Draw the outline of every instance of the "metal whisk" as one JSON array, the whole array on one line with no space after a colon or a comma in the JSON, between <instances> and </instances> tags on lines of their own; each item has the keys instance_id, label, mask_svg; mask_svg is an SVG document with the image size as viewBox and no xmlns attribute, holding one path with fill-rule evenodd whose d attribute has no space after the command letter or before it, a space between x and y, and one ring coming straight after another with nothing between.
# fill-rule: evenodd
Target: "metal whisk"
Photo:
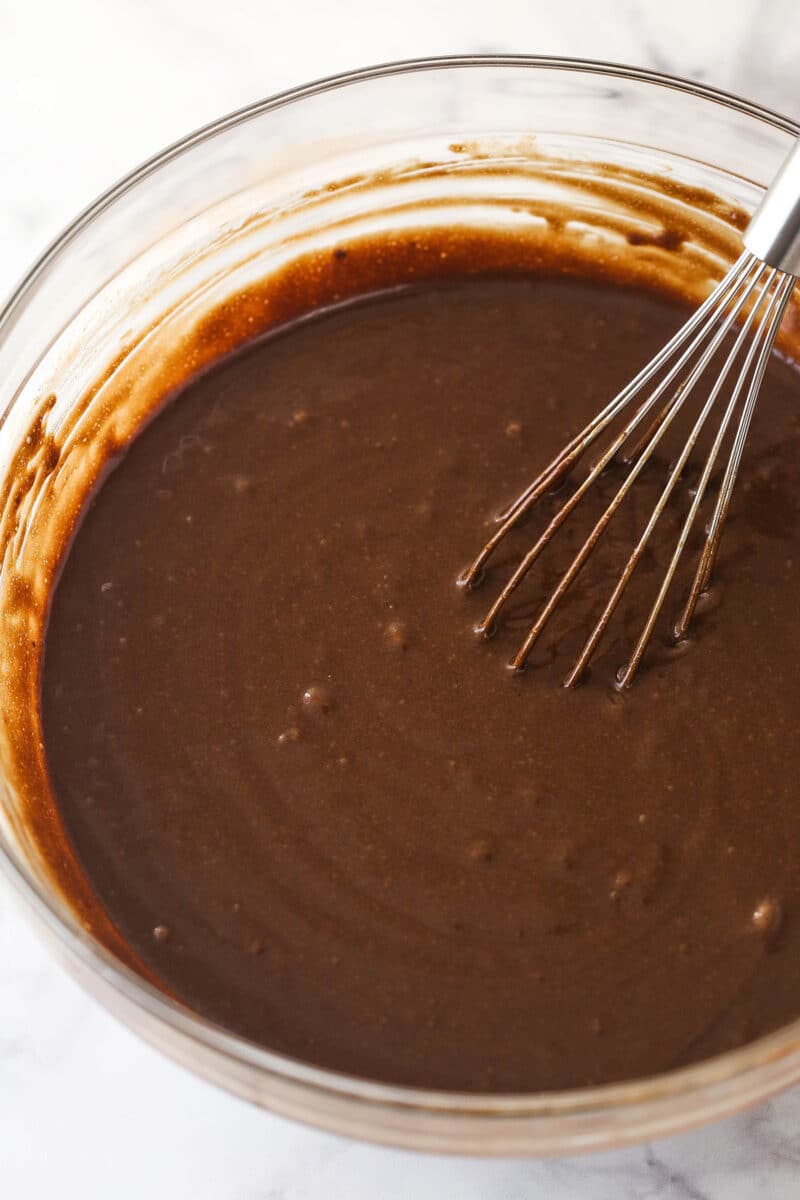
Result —
<instances>
[{"instance_id":1,"label":"metal whisk","mask_svg":"<svg viewBox=\"0 0 800 1200\"><path fill-rule=\"evenodd\" d=\"M626 477L547 600L509 666L522 669L555 609L585 564L614 515L696 387L727 335L736 329L734 341L681 450L670 466L665 486L601 614L563 683L570 688L580 681L643 554L655 526L676 487L696 442L730 379L720 421L663 580L630 658L617 672L618 687L629 686L641 662L693 526L726 436L731 430L728 457L694 577L673 631L676 642L684 639L699 599L708 588L758 394L772 349L800 270L800 144L796 144L743 234L744 250L737 262L685 325L618 395L579 432L529 486L497 517L498 527L459 582L473 587L483 578L485 566L498 545L545 493L552 492L609 426L630 406L638 405L592 465L585 479L562 504L515 570L475 631L490 635L507 602L551 540L612 460L628 465ZM663 375L648 392L647 387L663 371Z\"/></svg>"}]
</instances>

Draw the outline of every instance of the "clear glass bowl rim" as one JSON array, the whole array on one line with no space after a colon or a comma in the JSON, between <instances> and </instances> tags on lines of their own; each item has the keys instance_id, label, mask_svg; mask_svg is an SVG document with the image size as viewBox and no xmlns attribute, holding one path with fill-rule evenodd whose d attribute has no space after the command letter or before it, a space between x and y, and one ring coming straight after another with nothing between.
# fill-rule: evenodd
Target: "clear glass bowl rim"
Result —
<instances>
[{"instance_id":1,"label":"clear glass bowl rim","mask_svg":"<svg viewBox=\"0 0 800 1200\"><path fill-rule=\"evenodd\" d=\"M770 1064L797 1058L796 1066L777 1087L800 1076L800 1020L743 1047L692 1066L629 1082L559 1092L488 1095L423 1089L377 1083L320 1068L271 1052L208 1022L168 998L121 963L82 928L68 925L37 880L26 874L0 840L0 870L72 961L168 1030L265 1077L288 1080L318 1096L336 1096L385 1109L487 1120L586 1117L629 1113L634 1125L636 1109L647 1108L650 1125L657 1127L659 1103L740 1082L748 1093L745 1080ZM79 232L124 194L176 156L231 127L273 110L326 92L387 76L451 69L502 68L568 72L648 84L713 102L765 123L796 138L800 136L799 124L769 109L728 92L675 76L616 63L554 56L491 54L434 57L396 61L330 76L247 105L192 132L139 165L89 204L43 251L0 309L0 341L33 287ZM617 1129L617 1137L596 1139L599 1145L628 1140ZM748 1104L749 1100L721 1105L726 1112ZM756 1086L751 1091L766 1096L777 1088Z\"/></svg>"}]
</instances>

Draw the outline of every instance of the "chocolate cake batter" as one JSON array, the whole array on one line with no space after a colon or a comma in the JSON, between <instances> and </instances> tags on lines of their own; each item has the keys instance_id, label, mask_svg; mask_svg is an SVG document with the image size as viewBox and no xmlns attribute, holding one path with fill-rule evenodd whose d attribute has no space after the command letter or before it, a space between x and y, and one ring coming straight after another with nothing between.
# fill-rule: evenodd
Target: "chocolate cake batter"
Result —
<instances>
[{"instance_id":1,"label":"chocolate cake batter","mask_svg":"<svg viewBox=\"0 0 800 1200\"><path fill-rule=\"evenodd\" d=\"M609 684L642 621L687 504L691 477L602 648L587 686L568 693L558 685L650 510L664 477L657 469L640 483L522 676L505 669L536 608L616 482L611 479L526 582L493 642L478 641L471 630L546 512L504 544L487 587L466 595L454 585L498 510L676 329L687 313L660 295L596 282L528 276L436 281L388 291L281 329L187 383L134 443L89 506L55 593L46 645L41 708L52 784L68 835L98 897L126 941L166 989L203 1015L278 1052L376 1080L479 1092L565 1088L642 1076L695 1061L746 1041L800 1015L800 823L796 612L800 571L800 375L777 357L767 374L713 588L688 645L677 650L657 638L633 691L621 696Z\"/></svg>"}]
</instances>

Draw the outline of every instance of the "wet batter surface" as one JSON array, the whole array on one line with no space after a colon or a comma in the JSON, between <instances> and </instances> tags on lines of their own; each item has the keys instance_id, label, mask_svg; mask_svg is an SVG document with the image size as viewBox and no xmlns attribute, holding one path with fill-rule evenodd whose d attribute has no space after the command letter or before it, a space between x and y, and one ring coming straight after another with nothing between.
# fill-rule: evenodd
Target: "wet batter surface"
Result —
<instances>
[{"instance_id":1,"label":"wet batter surface","mask_svg":"<svg viewBox=\"0 0 800 1200\"><path fill-rule=\"evenodd\" d=\"M493 642L479 642L470 631L547 515L539 513L501 550L485 587L465 595L453 582L488 534L490 518L682 323L685 310L658 296L582 280L476 279L391 292L278 332L188 384L140 436L91 504L66 562L47 632L42 707L53 788L71 841L103 906L163 985L197 1011L276 1051L376 1080L475 1091L535 1091L631 1078L686 1064L739 1044L800 1015L800 833L797 665L799 374L776 360L769 370L720 559L716 586L681 661L658 636L633 691L621 696L610 686L652 599L669 541L644 559L640 587L611 629L587 686L572 692L558 686L651 508L664 475L647 476L522 676L504 666L586 525L578 521L526 584ZM686 488L665 529L673 538L689 500Z\"/></svg>"}]
</instances>

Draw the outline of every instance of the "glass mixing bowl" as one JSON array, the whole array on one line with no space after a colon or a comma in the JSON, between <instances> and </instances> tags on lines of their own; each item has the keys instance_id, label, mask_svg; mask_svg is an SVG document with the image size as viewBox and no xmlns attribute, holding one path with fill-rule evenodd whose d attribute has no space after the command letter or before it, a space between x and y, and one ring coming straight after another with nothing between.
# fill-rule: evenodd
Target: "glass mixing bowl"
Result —
<instances>
[{"instance_id":1,"label":"glass mixing bowl","mask_svg":"<svg viewBox=\"0 0 800 1200\"><path fill-rule=\"evenodd\" d=\"M529 233L553 198L572 207L571 234L584 249L609 236L615 210L634 215L648 172L673 182L676 206L722 197L712 216L712 249L697 249L718 276L736 249L736 232L725 213L752 209L800 130L792 122L732 96L666 76L606 64L517 56L443 59L390 65L323 81L249 107L191 135L134 171L77 218L36 263L0 313L0 484L8 480L15 457L46 397L46 424L55 433L81 418L125 436L144 412L119 406L120 382L135 396L145 346L165 363L202 314L299 252L388 226L451 220L456 204L460 221L522 223ZM655 1137L741 1109L800 1079L800 1023L698 1066L624 1084L552 1094L479 1096L386 1086L324 1070L263 1050L199 1018L131 972L81 925L42 856L25 805L25 781L16 762L18 725L3 682L0 686L0 864L59 959L108 1008L155 1046L201 1075L266 1108L343 1134L423 1149L497 1155L569 1153ZM15 636L8 580L23 574L40 587L48 538L31 532L47 508L47 468L39 494L27 496L1 540L0 601L7 647ZM616 188L603 194L585 184L599 178L598 162L616 170Z\"/></svg>"}]
</instances>

